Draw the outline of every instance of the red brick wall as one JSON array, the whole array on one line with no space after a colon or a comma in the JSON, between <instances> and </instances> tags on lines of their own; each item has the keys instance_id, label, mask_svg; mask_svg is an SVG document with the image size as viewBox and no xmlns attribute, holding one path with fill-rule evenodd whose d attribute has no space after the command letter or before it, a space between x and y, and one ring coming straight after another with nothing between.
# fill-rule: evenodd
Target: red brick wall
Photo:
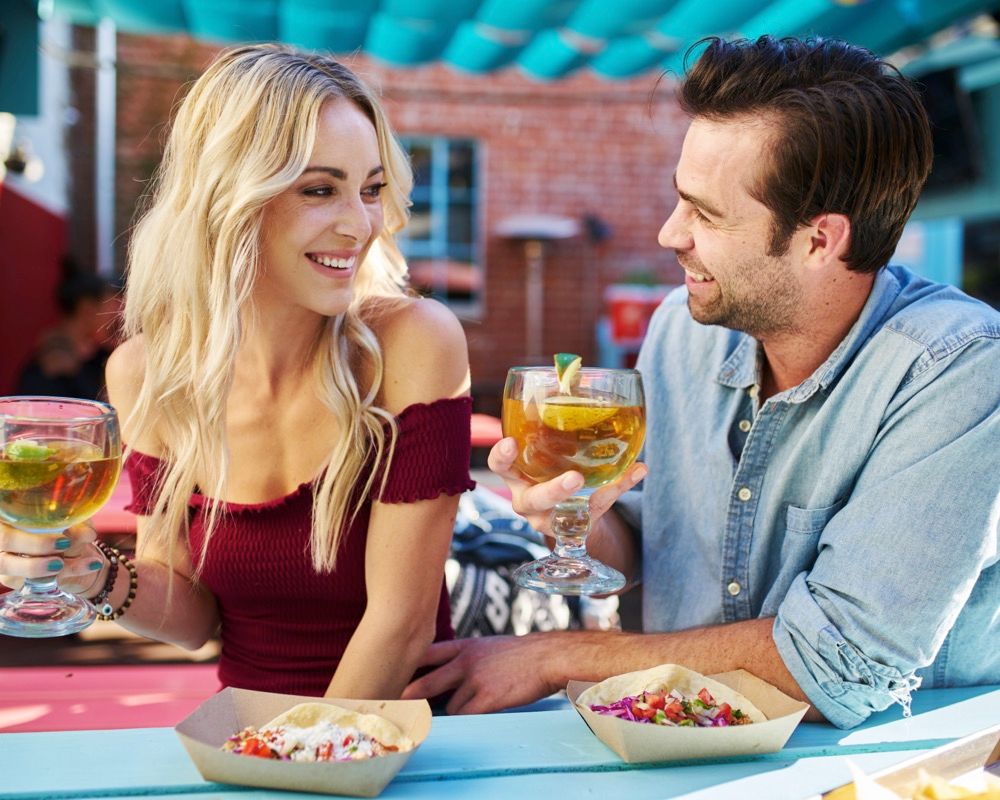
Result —
<instances>
[{"instance_id":1,"label":"red brick wall","mask_svg":"<svg viewBox=\"0 0 1000 800\"><path fill-rule=\"evenodd\" d=\"M655 236L675 200L671 180L686 122L672 100L668 84L654 93L655 73L625 82L608 82L585 73L554 84L540 84L512 70L486 77L467 76L440 65L410 70L393 69L359 56L344 60L382 91L391 122L399 134L424 134L474 138L480 143L481 223L486 282L481 318L466 321L475 389L485 410L490 410L508 365L522 361L527 351L524 320L525 262L522 247L494 235L495 224L511 214L538 212L571 216L596 215L612 228L612 236L598 245L584 235L552 244L545 255L544 351L572 351L592 361L595 354L595 322L602 309L602 288L637 270L655 273L662 282L677 282L682 278L673 256L658 248ZM158 161L166 124L182 86L209 63L217 47L181 37L156 38L121 35L118 40L118 150L117 173L118 264L123 265L128 228L147 179Z\"/></svg>"}]
</instances>

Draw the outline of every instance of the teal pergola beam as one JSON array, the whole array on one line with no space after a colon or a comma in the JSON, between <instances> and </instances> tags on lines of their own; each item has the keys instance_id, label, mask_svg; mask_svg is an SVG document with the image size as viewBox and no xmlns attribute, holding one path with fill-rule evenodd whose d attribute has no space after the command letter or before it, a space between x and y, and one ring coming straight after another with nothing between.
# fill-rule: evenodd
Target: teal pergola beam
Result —
<instances>
[{"instance_id":1,"label":"teal pergola beam","mask_svg":"<svg viewBox=\"0 0 1000 800\"><path fill-rule=\"evenodd\" d=\"M564 25L580 4L582 0L484 0L475 20L492 27L510 31L528 31L535 32L550 27L558 27Z\"/></svg>"},{"instance_id":2,"label":"teal pergola beam","mask_svg":"<svg viewBox=\"0 0 1000 800\"><path fill-rule=\"evenodd\" d=\"M585 0L566 22L566 27L582 36L597 39L611 40L622 35L632 35L650 29L678 0L617 0L611 3L606 0Z\"/></svg>"},{"instance_id":3,"label":"teal pergola beam","mask_svg":"<svg viewBox=\"0 0 1000 800\"><path fill-rule=\"evenodd\" d=\"M374 15L363 47L369 54L388 63L401 66L419 65L440 58L461 22L478 9L479 0L383 0L379 11Z\"/></svg>"},{"instance_id":4,"label":"teal pergola beam","mask_svg":"<svg viewBox=\"0 0 1000 800\"><path fill-rule=\"evenodd\" d=\"M614 79L626 78L640 73L650 68L680 48L680 41L661 36L646 35L629 37L616 40L609 44L605 50L591 61L591 67L600 75Z\"/></svg>"},{"instance_id":5,"label":"teal pergola beam","mask_svg":"<svg viewBox=\"0 0 1000 800\"><path fill-rule=\"evenodd\" d=\"M586 65L608 79L626 78L656 67L679 74L690 47L705 36L814 35L841 38L885 55L907 45L919 44L948 25L981 12L996 11L999 0L42 0L0 0L5 10L18 2L48 8L78 24L95 25L103 18L111 18L121 32L151 34L181 33L216 42L282 40L309 49L346 53L362 50L384 62L405 68L441 59L465 71L482 74L516 63L526 73L542 80L557 80ZM976 85L990 81L991 71L984 66L967 78Z\"/></svg>"},{"instance_id":6,"label":"teal pergola beam","mask_svg":"<svg viewBox=\"0 0 1000 800\"><path fill-rule=\"evenodd\" d=\"M371 17L378 5L378 0L283 0L279 8L278 21L278 36L282 40L307 49L326 50L336 53L348 53L358 50L364 45Z\"/></svg>"},{"instance_id":7,"label":"teal pergola beam","mask_svg":"<svg viewBox=\"0 0 1000 800\"><path fill-rule=\"evenodd\" d=\"M183 0L191 35L204 39L230 42L251 41L272 41L278 38L277 20L278 0L213 0L209 3L198 0Z\"/></svg>"},{"instance_id":8,"label":"teal pergola beam","mask_svg":"<svg viewBox=\"0 0 1000 800\"><path fill-rule=\"evenodd\" d=\"M129 0L93 0L92 4L97 19L93 24L97 24L100 18L109 17L115 20L116 26L140 33L159 34L185 31L188 26L188 21L182 0L147 0L138 4ZM55 8L60 8L63 4L61 0L57 0Z\"/></svg>"},{"instance_id":9,"label":"teal pergola beam","mask_svg":"<svg viewBox=\"0 0 1000 800\"><path fill-rule=\"evenodd\" d=\"M571 73L587 63L590 55L577 44L567 38L565 32L554 30L546 30L536 36L517 60L518 66L529 75L538 79L548 81L557 79Z\"/></svg>"},{"instance_id":10,"label":"teal pergola beam","mask_svg":"<svg viewBox=\"0 0 1000 800\"><path fill-rule=\"evenodd\" d=\"M442 56L444 60L464 71L481 74L507 66L521 53L531 34L524 32L506 31L490 27L478 22L467 21L460 26Z\"/></svg>"},{"instance_id":11,"label":"teal pergola beam","mask_svg":"<svg viewBox=\"0 0 1000 800\"><path fill-rule=\"evenodd\" d=\"M708 34L731 35L742 31L745 22L760 11L762 0L734 0L724 3L720 2L706 6L704 0L681 0L660 22L655 29L658 34L676 39L679 43L678 48L661 63L661 69L676 74L683 72L686 49Z\"/></svg>"}]
</instances>

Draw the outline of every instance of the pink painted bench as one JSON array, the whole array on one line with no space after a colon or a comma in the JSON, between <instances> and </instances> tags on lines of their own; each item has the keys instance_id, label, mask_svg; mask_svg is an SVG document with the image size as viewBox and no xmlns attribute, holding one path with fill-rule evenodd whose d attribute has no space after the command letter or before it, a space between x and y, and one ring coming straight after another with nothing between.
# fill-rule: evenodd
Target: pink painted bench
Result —
<instances>
[{"instance_id":1,"label":"pink painted bench","mask_svg":"<svg viewBox=\"0 0 1000 800\"><path fill-rule=\"evenodd\" d=\"M473 413L471 417L471 442L473 447L491 447L502 438L502 427L500 419L487 414Z\"/></svg>"},{"instance_id":2,"label":"pink painted bench","mask_svg":"<svg viewBox=\"0 0 1000 800\"><path fill-rule=\"evenodd\" d=\"M214 664L160 664L152 665L0 668L0 733L63 730L96 730L174 726L220 688Z\"/></svg>"},{"instance_id":3,"label":"pink painted bench","mask_svg":"<svg viewBox=\"0 0 1000 800\"><path fill-rule=\"evenodd\" d=\"M134 534L136 529L135 516L133 512L125 511L125 506L132 501L132 489L128 474L123 471L111 496L105 504L90 520L99 534L103 536L122 534Z\"/></svg>"}]
</instances>

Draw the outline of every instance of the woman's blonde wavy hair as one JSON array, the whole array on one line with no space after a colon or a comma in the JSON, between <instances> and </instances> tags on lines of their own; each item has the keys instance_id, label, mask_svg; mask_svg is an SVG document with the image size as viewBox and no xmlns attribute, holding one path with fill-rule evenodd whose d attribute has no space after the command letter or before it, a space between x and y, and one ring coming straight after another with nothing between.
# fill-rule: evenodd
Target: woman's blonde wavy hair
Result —
<instances>
[{"instance_id":1,"label":"woman's blonde wavy hair","mask_svg":"<svg viewBox=\"0 0 1000 800\"><path fill-rule=\"evenodd\" d=\"M379 465L391 457L397 431L392 415L376 405L384 367L379 343L365 320L405 296L406 267L393 236L407 221L412 174L406 155L394 137L376 96L354 73L333 59L277 45L238 46L223 52L195 82L178 109L147 207L131 238L124 325L128 336L142 334L145 346L145 375L129 425L130 430L156 430L166 449L145 544L165 545L170 553L187 530L189 498L197 486L206 498L205 542L196 564L202 569L207 545L218 520L228 467L225 411L241 337L252 316L251 295L259 268L262 209L268 201L292 185L306 167L313 148L320 107L331 98L347 98L361 109L375 126L386 186L383 192L384 228L359 268L350 309L328 320L312 351L320 397L340 424L342 433L314 487L311 550L315 570L332 572L342 531L373 492ZM371 367L371 385L361 386L356 375L361 364Z\"/></svg>"}]
</instances>

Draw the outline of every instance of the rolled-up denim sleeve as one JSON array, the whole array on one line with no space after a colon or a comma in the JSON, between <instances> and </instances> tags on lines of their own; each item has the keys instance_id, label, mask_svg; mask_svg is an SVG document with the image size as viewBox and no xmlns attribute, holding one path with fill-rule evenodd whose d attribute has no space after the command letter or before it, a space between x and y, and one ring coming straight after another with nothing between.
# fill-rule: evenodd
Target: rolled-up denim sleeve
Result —
<instances>
[{"instance_id":1,"label":"rolled-up denim sleeve","mask_svg":"<svg viewBox=\"0 0 1000 800\"><path fill-rule=\"evenodd\" d=\"M915 671L932 663L983 572L997 564L1000 505L1000 341L984 339L916 367L881 420L875 443L843 508L830 519L819 538L817 558L811 569L796 576L779 607L773 627L774 642L787 668L814 705L832 723L845 729L861 723L871 714L899 702L907 713L911 692L920 685ZM1000 630L995 612L981 621L985 629Z\"/></svg>"},{"instance_id":2,"label":"rolled-up denim sleeve","mask_svg":"<svg viewBox=\"0 0 1000 800\"><path fill-rule=\"evenodd\" d=\"M919 687L919 680L913 674L868 658L831 622L811 592L803 572L795 581L788 592L773 626L774 641L788 669L810 701L831 723L841 728L851 728L861 723L872 713L883 710L896 701L908 710L911 692Z\"/></svg>"}]
</instances>

